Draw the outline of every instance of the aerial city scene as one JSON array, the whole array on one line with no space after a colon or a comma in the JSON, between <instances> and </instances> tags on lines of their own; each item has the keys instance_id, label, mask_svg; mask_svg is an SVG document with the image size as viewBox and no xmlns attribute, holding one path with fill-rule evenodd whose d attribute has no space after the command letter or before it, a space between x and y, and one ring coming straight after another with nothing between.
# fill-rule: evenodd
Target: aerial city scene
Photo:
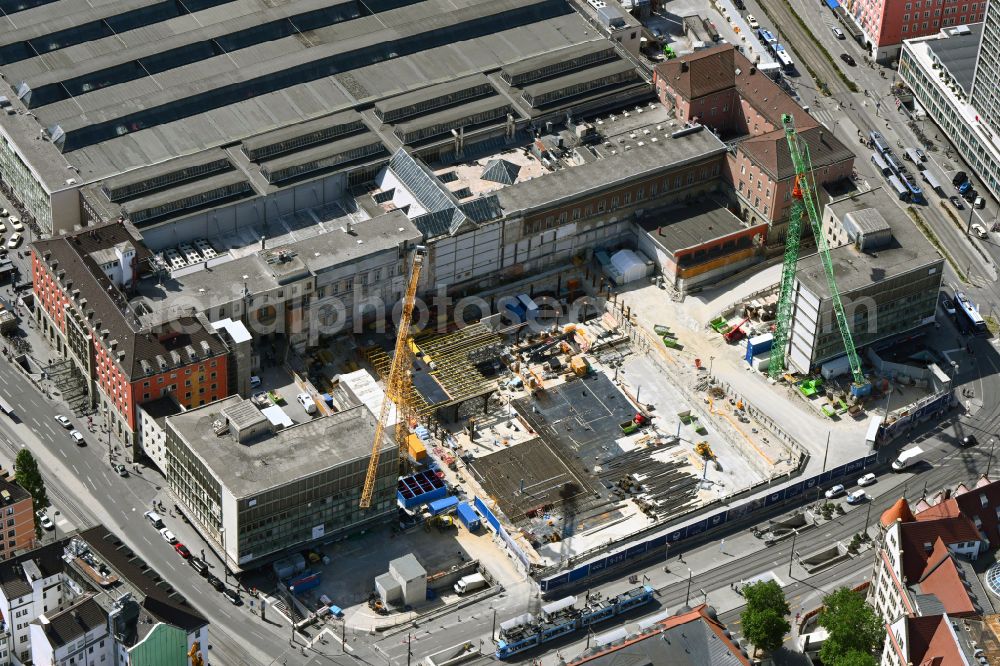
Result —
<instances>
[{"instance_id":1,"label":"aerial city scene","mask_svg":"<svg viewBox=\"0 0 1000 666\"><path fill-rule=\"evenodd\" d=\"M1000 665L1000 275L1000 3L972 0L0 0L0 608L0 666L981 666Z\"/></svg>"}]
</instances>

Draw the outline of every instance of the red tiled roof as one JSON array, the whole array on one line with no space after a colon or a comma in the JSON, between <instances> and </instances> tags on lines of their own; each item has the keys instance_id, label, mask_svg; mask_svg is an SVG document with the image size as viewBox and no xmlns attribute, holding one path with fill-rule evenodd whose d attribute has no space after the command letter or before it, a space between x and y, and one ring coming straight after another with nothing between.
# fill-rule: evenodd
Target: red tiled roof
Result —
<instances>
[{"instance_id":1,"label":"red tiled roof","mask_svg":"<svg viewBox=\"0 0 1000 666\"><path fill-rule=\"evenodd\" d=\"M979 533L972 521L966 515L953 518L945 518L936 520L905 522L900 524L900 547L902 551L902 569L906 583L914 583L919 581L931 557L934 543L939 539L946 545L964 542L981 540ZM927 544L931 544L931 551L926 548Z\"/></svg>"},{"instance_id":2,"label":"red tiled roof","mask_svg":"<svg viewBox=\"0 0 1000 666\"><path fill-rule=\"evenodd\" d=\"M947 623L948 619L943 615L913 617L907 618L908 653L907 657L910 664L918 664L922 666L947 666L965 663L962 653Z\"/></svg>"},{"instance_id":3,"label":"red tiled roof","mask_svg":"<svg viewBox=\"0 0 1000 666\"><path fill-rule=\"evenodd\" d=\"M920 521L925 521L958 517L961 513L958 504L954 498L949 498L927 508L922 510L915 514L915 520Z\"/></svg>"},{"instance_id":4,"label":"red tiled roof","mask_svg":"<svg viewBox=\"0 0 1000 666\"><path fill-rule=\"evenodd\" d=\"M935 595L949 615L958 616L968 616L978 614L973 601L964 585L956 564L942 539L938 538L920 579L919 590L921 594L931 594Z\"/></svg>"},{"instance_id":5,"label":"red tiled roof","mask_svg":"<svg viewBox=\"0 0 1000 666\"><path fill-rule=\"evenodd\" d=\"M776 83L766 75L760 73L747 58L737 52L734 57L734 63L739 72L735 78L735 84L741 98L747 102L777 128L781 128L781 115L790 113L795 120L796 127L799 131L818 126L818 122Z\"/></svg>"},{"instance_id":6,"label":"red tiled roof","mask_svg":"<svg viewBox=\"0 0 1000 666\"><path fill-rule=\"evenodd\" d=\"M906 499L902 496L893 506L888 509L881 515L880 522L883 528L887 528L898 520L905 522L913 522L915 518Z\"/></svg>"},{"instance_id":7,"label":"red tiled roof","mask_svg":"<svg viewBox=\"0 0 1000 666\"><path fill-rule=\"evenodd\" d=\"M656 66L657 76L687 100L694 99L735 87L735 71L734 60L735 48L731 45L722 45L713 48L697 51L660 64Z\"/></svg>"},{"instance_id":8,"label":"red tiled roof","mask_svg":"<svg viewBox=\"0 0 1000 666\"><path fill-rule=\"evenodd\" d=\"M787 139L783 130L777 130L750 138L740 144L740 149L757 164L777 180L785 180L794 176L795 168L788 146ZM796 127L798 137L801 142L808 146L811 162L814 169L833 165L854 158L853 152L833 135L826 127L815 125L804 129Z\"/></svg>"}]
</instances>

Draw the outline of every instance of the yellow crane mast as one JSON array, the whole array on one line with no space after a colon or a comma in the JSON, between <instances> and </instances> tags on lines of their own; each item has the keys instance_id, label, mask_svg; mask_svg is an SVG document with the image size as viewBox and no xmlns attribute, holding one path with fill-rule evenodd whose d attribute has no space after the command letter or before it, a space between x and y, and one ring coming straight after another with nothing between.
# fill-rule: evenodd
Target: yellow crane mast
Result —
<instances>
[{"instance_id":1,"label":"yellow crane mast","mask_svg":"<svg viewBox=\"0 0 1000 666\"><path fill-rule=\"evenodd\" d=\"M408 409L410 382L409 375L411 352L409 331L417 288L425 251L423 246L416 246L414 253L408 283L402 304L400 318L389 373L386 379L386 397L383 401L376 428L370 460L360 503L361 509L368 509L371 504L385 429L393 404L397 405L397 425L395 434L397 446L404 447L408 428L406 420L412 410Z\"/></svg>"}]
</instances>

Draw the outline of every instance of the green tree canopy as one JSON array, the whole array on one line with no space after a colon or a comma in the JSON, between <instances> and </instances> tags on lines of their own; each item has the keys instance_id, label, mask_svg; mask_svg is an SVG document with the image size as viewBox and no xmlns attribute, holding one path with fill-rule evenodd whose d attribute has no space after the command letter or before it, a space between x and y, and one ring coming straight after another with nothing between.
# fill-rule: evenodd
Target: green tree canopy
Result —
<instances>
[{"instance_id":1,"label":"green tree canopy","mask_svg":"<svg viewBox=\"0 0 1000 666\"><path fill-rule=\"evenodd\" d=\"M831 666L878 666L879 660L873 654L857 651L850 651L836 660Z\"/></svg>"},{"instance_id":2,"label":"green tree canopy","mask_svg":"<svg viewBox=\"0 0 1000 666\"><path fill-rule=\"evenodd\" d=\"M824 608L819 617L819 623L829 634L820 651L820 658L824 664L830 664L834 666L860 666L877 663L874 658L870 661L862 661L863 657L872 656L882 645L885 634L883 624L873 608L866 603L862 594L855 592L849 588L844 587L836 590L824 598Z\"/></svg>"},{"instance_id":3,"label":"green tree canopy","mask_svg":"<svg viewBox=\"0 0 1000 666\"><path fill-rule=\"evenodd\" d=\"M754 583L743 588L743 593L746 600L746 607L741 616L742 633L755 647L771 653L784 643L784 637L790 629L790 625L786 618L790 611L787 601L781 588L774 580Z\"/></svg>"},{"instance_id":4,"label":"green tree canopy","mask_svg":"<svg viewBox=\"0 0 1000 666\"><path fill-rule=\"evenodd\" d=\"M16 455L14 466L15 481L31 495L35 511L47 508L49 504L47 493L37 462L32 453L26 448L21 448ZM37 512L34 517L36 537L41 538L41 528Z\"/></svg>"}]
</instances>

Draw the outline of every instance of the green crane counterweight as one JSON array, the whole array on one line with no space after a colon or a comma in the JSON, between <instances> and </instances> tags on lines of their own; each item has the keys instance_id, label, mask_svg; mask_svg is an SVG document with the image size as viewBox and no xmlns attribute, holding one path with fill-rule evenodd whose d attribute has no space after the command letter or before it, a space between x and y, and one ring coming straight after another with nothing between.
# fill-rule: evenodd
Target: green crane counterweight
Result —
<instances>
[{"instance_id":1,"label":"green crane counterweight","mask_svg":"<svg viewBox=\"0 0 1000 666\"><path fill-rule=\"evenodd\" d=\"M814 195L815 189L808 146L799 140L791 114L783 114L782 119L790 154L796 174L780 287L775 331L770 360L769 373L772 378L779 378L785 369L785 357L790 333L792 314L792 299L803 216L807 216L809 220L827 281L834 313L851 369L853 380L851 394L857 397L869 394L872 387L864 375L836 281L828 243L822 233L820 219Z\"/></svg>"}]
</instances>

